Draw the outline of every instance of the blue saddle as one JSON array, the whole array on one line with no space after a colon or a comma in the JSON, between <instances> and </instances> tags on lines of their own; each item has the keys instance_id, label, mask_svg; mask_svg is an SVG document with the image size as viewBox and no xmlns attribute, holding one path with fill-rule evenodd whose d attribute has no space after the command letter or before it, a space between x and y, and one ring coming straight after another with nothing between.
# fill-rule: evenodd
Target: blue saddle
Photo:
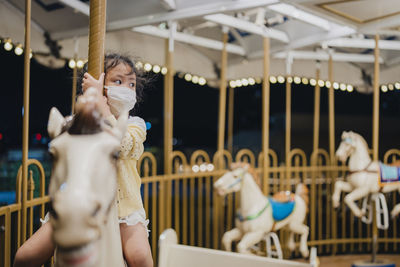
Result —
<instances>
[{"instance_id":1,"label":"blue saddle","mask_svg":"<svg viewBox=\"0 0 400 267\"><path fill-rule=\"evenodd\" d=\"M269 197L268 199L272 209L272 212L273 218L275 221L279 221L283 220L289 216L293 211L295 206L295 202L294 200L287 202L279 202Z\"/></svg>"},{"instance_id":2,"label":"blue saddle","mask_svg":"<svg viewBox=\"0 0 400 267\"><path fill-rule=\"evenodd\" d=\"M396 166L392 166L383 164L384 163L379 163L380 169L380 182L381 184L385 183L400 182L400 168Z\"/></svg>"}]
</instances>

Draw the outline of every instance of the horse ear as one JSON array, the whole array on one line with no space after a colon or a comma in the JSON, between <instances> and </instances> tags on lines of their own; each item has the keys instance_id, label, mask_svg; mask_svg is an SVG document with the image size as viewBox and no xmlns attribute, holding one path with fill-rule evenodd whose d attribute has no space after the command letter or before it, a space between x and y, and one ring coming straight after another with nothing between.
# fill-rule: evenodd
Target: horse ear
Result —
<instances>
[{"instance_id":1,"label":"horse ear","mask_svg":"<svg viewBox=\"0 0 400 267\"><path fill-rule=\"evenodd\" d=\"M65 123L65 119L62 115L58 110L57 108L53 107L50 111L48 123L47 128L50 138L54 139L56 137L60 134L64 123Z\"/></svg>"}]
</instances>

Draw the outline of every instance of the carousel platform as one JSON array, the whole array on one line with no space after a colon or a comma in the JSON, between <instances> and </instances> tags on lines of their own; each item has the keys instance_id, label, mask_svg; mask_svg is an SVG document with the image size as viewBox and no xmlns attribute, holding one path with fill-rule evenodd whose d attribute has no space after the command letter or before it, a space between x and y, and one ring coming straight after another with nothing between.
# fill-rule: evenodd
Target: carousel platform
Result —
<instances>
[{"instance_id":1,"label":"carousel platform","mask_svg":"<svg viewBox=\"0 0 400 267\"><path fill-rule=\"evenodd\" d=\"M344 255L328 256L324 256L318 257L320 262L320 267L351 267L354 262L361 260L369 260L371 259L371 255L365 254L361 255ZM394 263L396 267L400 267L400 253L399 255L395 255L391 254L383 255L382 254L377 257L378 260L383 259L388 260ZM304 260L297 260L300 262L307 262Z\"/></svg>"}]
</instances>

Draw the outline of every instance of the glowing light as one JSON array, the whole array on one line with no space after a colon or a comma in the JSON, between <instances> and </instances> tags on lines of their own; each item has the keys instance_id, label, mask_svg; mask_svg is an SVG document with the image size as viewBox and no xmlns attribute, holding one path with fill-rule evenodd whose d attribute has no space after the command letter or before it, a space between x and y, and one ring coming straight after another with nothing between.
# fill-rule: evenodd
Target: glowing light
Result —
<instances>
[{"instance_id":1,"label":"glowing light","mask_svg":"<svg viewBox=\"0 0 400 267\"><path fill-rule=\"evenodd\" d=\"M0 140L4 139L3 138L3 134L1 133L0 133Z\"/></svg>"},{"instance_id":2,"label":"glowing light","mask_svg":"<svg viewBox=\"0 0 400 267\"><path fill-rule=\"evenodd\" d=\"M310 81L309 81L311 86L315 86L317 83L318 82L314 79L310 79Z\"/></svg>"},{"instance_id":3,"label":"glowing light","mask_svg":"<svg viewBox=\"0 0 400 267\"><path fill-rule=\"evenodd\" d=\"M293 80L295 84L300 84L301 82L301 78L297 76L295 76Z\"/></svg>"},{"instance_id":4,"label":"glowing light","mask_svg":"<svg viewBox=\"0 0 400 267\"><path fill-rule=\"evenodd\" d=\"M199 81L199 77L197 76L193 76L192 78L192 82L195 84L197 84Z\"/></svg>"},{"instance_id":5,"label":"glowing light","mask_svg":"<svg viewBox=\"0 0 400 267\"><path fill-rule=\"evenodd\" d=\"M10 39L6 39L4 45L4 49L7 51L11 51L13 47L13 45Z\"/></svg>"},{"instance_id":6,"label":"glowing light","mask_svg":"<svg viewBox=\"0 0 400 267\"><path fill-rule=\"evenodd\" d=\"M190 82L192 79L192 75L188 73L187 74L186 73L184 77L186 81Z\"/></svg>"},{"instance_id":7,"label":"glowing light","mask_svg":"<svg viewBox=\"0 0 400 267\"><path fill-rule=\"evenodd\" d=\"M145 63L144 68L144 70L148 72L149 71L152 69L152 65L149 63Z\"/></svg>"},{"instance_id":8,"label":"glowing light","mask_svg":"<svg viewBox=\"0 0 400 267\"><path fill-rule=\"evenodd\" d=\"M331 82L330 81L326 81L325 84L326 87L329 88L331 87Z\"/></svg>"},{"instance_id":9,"label":"glowing light","mask_svg":"<svg viewBox=\"0 0 400 267\"><path fill-rule=\"evenodd\" d=\"M281 84L285 82L285 78L282 76L278 76L277 81L278 79L278 83L282 83Z\"/></svg>"},{"instance_id":10,"label":"glowing light","mask_svg":"<svg viewBox=\"0 0 400 267\"><path fill-rule=\"evenodd\" d=\"M146 128L147 130L151 129L152 125L150 122L146 122L145 125L146 123Z\"/></svg>"},{"instance_id":11,"label":"glowing light","mask_svg":"<svg viewBox=\"0 0 400 267\"><path fill-rule=\"evenodd\" d=\"M192 167L192 171L196 173L199 172L200 168L198 165L193 165Z\"/></svg>"},{"instance_id":12,"label":"glowing light","mask_svg":"<svg viewBox=\"0 0 400 267\"><path fill-rule=\"evenodd\" d=\"M392 91L394 90L394 85L392 84L388 84L388 89Z\"/></svg>"},{"instance_id":13,"label":"glowing light","mask_svg":"<svg viewBox=\"0 0 400 267\"><path fill-rule=\"evenodd\" d=\"M382 85L381 88L382 92L387 92L388 91L388 87L386 85Z\"/></svg>"},{"instance_id":14,"label":"glowing light","mask_svg":"<svg viewBox=\"0 0 400 267\"><path fill-rule=\"evenodd\" d=\"M339 87L339 83L335 82L333 84L333 88L336 90L338 90L340 86Z\"/></svg>"},{"instance_id":15,"label":"glowing light","mask_svg":"<svg viewBox=\"0 0 400 267\"><path fill-rule=\"evenodd\" d=\"M249 84L248 80L246 79L242 79L241 81L243 86L248 86Z\"/></svg>"},{"instance_id":16,"label":"glowing light","mask_svg":"<svg viewBox=\"0 0 400 267\"><path fill-rule=\"evenodd\" d=\"M206 79L204 77L200 77L199 80L199 85L203 86L204 85L207 83Z\"/></svg>"},{"instance_id":17,"label":"glowing light","mask_svg":"<svg viewBox=\"0 0 400 267\"><path fill-rule=\"evenodd\" d=\"M399 90L400 90L400 83L398 82L395 83L395 88Z\"/></svg>"},{"instance_id":18,"label":"glowing light","mask_svg":"<svg viewBox=\"0 0 400 267\"><path fill-rule=\"evenodd\" d=\"M307 78L303 77L302 79L302 83L305 85L307 85L309 82Z\"/></svg>"},{"instance_id":19,"label":"glowing light","mask_svg":"<svg viewBox=\"0 0 400 267\"><path fill-rule=\"evenodd\" d=\"M158 65L154 65L153 68L153 72L155 73L159 73L161 71L161 67Z\"/></svg>"},{"instance_id":20,"label":"glowing light","mask_svg":"<svg viewBox=\"0 0 400 267\"><path fill-rule=\"evenodd\" d=\"M270 76L269 81L270 79L270 83L274 84L278 81L277 80L275 76Z\"/></svg>"},{"instance_id":21,"label":"glowing light","mask_svg":"<svg viewBox=\"0 0 400 267\"><path fill-rule=\"evenodd\" d=\"M345 91L347 88L346 84L342 83L340 85L340 90Z\"/></svg>"},{"instance_id":22,"label":"glowing light","mask_svg":"<svg viewBox=\"0 0 400 267\"><path fill-rule=\"evenodd\" d=\"M353 92L354 89L352 85L347 85L347 91L349 92Z\"/></svg>"},{"instance_id":23,"label":"glowing light","mask_svg":"<svg viewBox=\"0 0 400 267\"><path fill-rule=\"evenodd\" d=\"M200 165L200 171L203 172L207 170L207 168L206 163L205 165L204 163Z\"/></svg>"},{"instance_id":24,"label":"glowing light","mask_svg":"<svg viewBox=\"0 0 400 267\"><path fill-rule=\"evenodd\" d=\"M241 80L236 80L236 85L237 87L241 87L242 85L242 84Z\"/></svg>"},{"instance_id":25,"label":"glowing light","mask_svg":"<svg viewBox=\"0 0 400 267\"><path fill-rule=\"evenodd\" d=\"M254 78L250 77L251 78L248 78L249 85L254 85L256 82Z\"/></svg>"},{"instance_id":26,"label":"glowing light","mask_svg":"<svg viewBox=\"0 0 400 267\"><path fill-rule=\"evenodd\" d=\"M229 82L229 86L232 88L235 88L236 86L236 81L232 80Z\"/></svg>"},{"instance_id":27,"label":"glowing light","mask_svg":"<svg viewBox=\"0 0 400 267\"><path fill-rule=\"evenodd\" d=\"M35 139L38 141L40 141L42 139L42 135L40 133L36 133L35 135Z\"/></svg>"},{"instance_id":28,"label":"glowing light","mask_svg":"<svg viewBox=\"0 0 400 267\"><path fill-rule=\"evenodd\" d=\"M76 63L74 59L70 59L68 65L71 69L74 69L76 67Z\"/></svg>"},{"instance_id":29,"label":"glowing light","mask_svg":"<svg viewBox=\"0 0 400 267\"><path fill-rule=\"evenodd\" d=\"M82 60L78 60L76 63L76 65L78 68L82 68L84 66L84 62Z\"/></svg>"},{"instance_id":30,"label":"glowing light","mask_svg":"<svg viewBox=\"0 0 400 267\"><path fill-rule=\"evenodd\" d=\"M287 76L287 81L288 83L292 83L293 81L293 79L290 75L288 78Z\"/></svg>"},{"instance_id":31,"label":"glowing light","mask_svg":"<svg viewBox=\"0 0 400 267\"><path fill-rule=\"evenodd\" d=\"M138 62L137 61L135 65L137 69L139 69L143 68L143 63L139 61Z\"/></svg>"},{"instance_id":32,"label":"glowing light","mask_svg":"<svg viewBox=\"0 0 400 267\"><path fill-rule=\"evenodd\" d=\"M14 50L15 54L19 56L20 55L23 53L23 49L21 44L18 44L15 48Z\"/></svg>"},{"instance_id":33,"label":"glowing light","mask_svg":"<svg viewBox=\"0 0 400 267\"><path fill-rule=\"evenodd\" d=\"M208 172L209 171L213 171L214 169L214 165L212 164L208 164L207 167Z\"/></svg>"},{"instance_id":34,"label":"glowing light","mask_svg":"<svg viewBox=\"0 0 400 267\"><path fill-rule=\"evenodd\" d=\"M167 67L162 67L161 71L162 75L166 75L168 71Z\"/></svg>"},{"instance_id":35,"label":"glowing light","mask_svg":"<svg viewBox=\"0 0 400 267\"><path fill-rule=\"evenodd\" d=\"M257 84L261 84L262 80L260 77L257 77L255 80Z\"/></svg>"},{"instance_id":36,"label":"glowing light","mask_svg":"<svg viewBox=\"0 0 400 267\"><path fill-rule=\"evenodd\" d=\"M321 88L322 87L325 85L325 82L322 80L318 80L318 84Z\"/></svg>"}]
</instances>

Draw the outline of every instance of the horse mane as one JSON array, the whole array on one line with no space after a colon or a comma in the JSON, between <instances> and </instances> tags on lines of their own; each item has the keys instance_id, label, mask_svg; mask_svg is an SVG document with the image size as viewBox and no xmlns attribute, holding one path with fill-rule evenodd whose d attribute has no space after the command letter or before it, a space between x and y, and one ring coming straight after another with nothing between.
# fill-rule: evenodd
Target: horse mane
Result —
<instances>
[{"instance_id":1,"label":"horse mane","mask_svg":"<svg viewBox=\"0 0 400 267\"><path fill-rule=\"evenodd\" d=\"M360 134L353 132L351 133L353 134L362 142L365 147L368 153L368 151L369 147L367 142L366 141Z\"/></svg>"},{"instance_id":2,"label":"horse mane","mask_svg":"<svg viewBox=\"0 0 400 267\"><path fill-rule=\"evenodd\" d=\"M251 175L256 183L260 188L261 190L261 180L260 176L256 171L249 163L245 162L236 162L231 164L231 169L234 170L238 168L247 168L247 172Z\"/></svg>"},{"instance_id":3,"label":"horse mane","mask_svg":"<svg viewBox=\"0 0 400 267\"><path fill-rule=\"evenodd\" d=\"M68 131L69 134L74 135L85 135L94 134L98 133L102 131L102 116L100 112L96 109L96 103L92 102L88 102L80 108L78 112L68 121L68 119L63 129L64 131Z\"/></svg>"}]
</instances>

